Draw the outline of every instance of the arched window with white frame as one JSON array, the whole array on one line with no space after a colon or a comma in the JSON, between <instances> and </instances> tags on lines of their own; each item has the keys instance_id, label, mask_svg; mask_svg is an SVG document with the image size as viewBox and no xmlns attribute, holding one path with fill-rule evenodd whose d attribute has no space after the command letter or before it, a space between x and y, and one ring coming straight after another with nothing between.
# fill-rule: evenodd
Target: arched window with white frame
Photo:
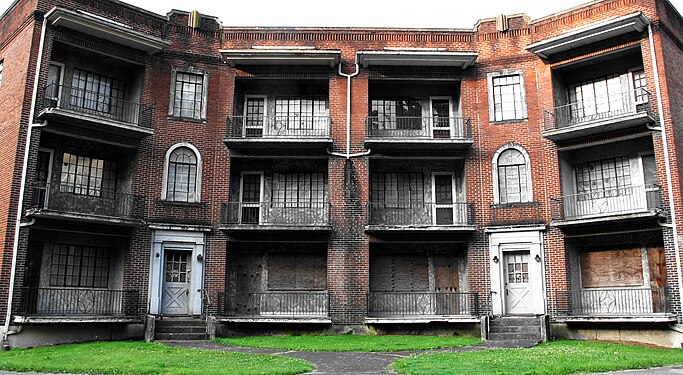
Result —
<instances>
[{"instance_id":1,"label":"arched window with white frame","mask_svg":"<svg viewBox=\"0 0 683 375\"><path fill-rule=\"evenodd\" d=\"M167 201L182 202L200 202L201 182L201 167L202 165L200 153L193 145L183 142L173 146L167 151L165 159L163 181L162 199Z\"/></svg>"},{"instance_id":2,"label":"arched window with white frame","mask_svg":"<svg viewBox=\"0 0 683 375\"><path fill-rule=\"evenodd\" d=\"M520 146L513 144L508 144L497 151L493 158L494 190L494 201L498 204L519 203L532 201L532 194L529 158L528 153Z\"/></svg>"}]
</instances>

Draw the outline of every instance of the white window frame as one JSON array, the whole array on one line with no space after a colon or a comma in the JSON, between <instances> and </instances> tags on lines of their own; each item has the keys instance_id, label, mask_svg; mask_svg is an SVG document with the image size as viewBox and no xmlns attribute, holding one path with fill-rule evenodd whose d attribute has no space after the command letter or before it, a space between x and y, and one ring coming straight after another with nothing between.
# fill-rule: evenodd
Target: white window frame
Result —
<instances>
[{"instance_id":1,"label":"white window frame","mask_svg":"<svg viewBox=\"0 0 683 375\"><path fill-rule=\"evenodd\" d=\"M642 71L645 75L644 67L640 67L634 68L629 69L628 76L629 88L631 92L631 97L633 101L634 105L634 111L637 105L645 104L648 103L647 97L646 95L646 100L642 100L638 101L637 96L635 90L636 90L634 78L634 72L640 72ZM645 87L647 87L647 76L645 76L645 83L646 83Z\"/></svg>"},{"instance_id":2,"label":"white window frame","mask_svg":"<svg viewBox=\"0 0 683 375\"><path fill-rule=\"evenodd\" d=\"M49 203L50 187L51 185L54 162L54 156L55 152L54 149L39 147L39 152L45 152L49 154L48 169L47 180L47 184L45 190L45 195L43 205L44 206L39 208L45 208L49 207ZM36 170L37 173L37 167Z\"/></svg>"},{"instance_id":3,"label":"white window frame","mask_svg":"<svg viewBox=\"0 0 683 375\"><path fill-rule=\"evenodd\" d=\"M489 123L499 123L523 121L528 120L528 115L525 84L525 75L523 70L503 70L498 72L492 72L487 74L487 75L489 110ZM493 84L494 78L509 76L515 76L515 75L520 77L520 82L522 105L522 115L513 119L497 120L495 118L495 108Z\"/></svg>"},{"instance_id":4,"label":"white window frame","mask_svg":"<svg viewBox=\"0 0 683 375\"><path fill-rule=\"evenodd\" d=\"M449 123L450 139L455 135L454 120L454 115L453 102L452 97L446 96L429 96L429 115L430 121L429 119L430 125L430 135L433 139L434 135L434 129L433 104L433 100L448 100L449 104Z\"/></svg>"},{"instance_id":5,"label":"white window frame","mask_svg":"<svg viewBox=\"0 0 683 375\"><path fill-rule=\"evenodd\" d=\"M529 154L522 146L511 142L511 143L506 144L498 149L493 156L492 164L493 186L493 190L494 204L501 204L500 197L498 166L498 161L501 153L509 149L514 149L522 153L525 160L526 167L527 193L527 199L522 202L511 202L501 203L503 204L524 203L533 202L533 190L531 174L531 166Z\"/></svg>"},{"instance_id":6,"label":"white window frame","mask_svg":"<svg viewBox=\"0 0 683 375\"><path fill-rule=\"evenodd\" d=\"M202 159L201 154L195 146L187 142L181 142L173 145L168 149L165 155L164 160L162 182L161 200L178 203L197 203L201 202L201 195L202 187L201 189L202 173ZM169 159L172 152L177 149L184 147L188 148L194 152L197 159L197 168L195 186L195 191L194 200L188 200L187 202L181 201L173 201L167 200L168 177Z\"/></svg>"},{"instance_id":7,"label":"white window frame","mask_svg":"<svg viewBox=\"0 0 683 375\"><path fill-rule=\"evenodd\" d=\"M192 67L181 67L173 66L171 72L171 78L169 90L169 99L168 116L172 118L205 122L207 118L208 92L208 73L204 70ZM177 77L177 73L182 73L200 75L203 77L202 84L202 98L201 109L199 118L178 116L174 115L175 90Z\"/></svg>"},{"instance_id":8,"label":"white window frame","mask_svg":"<svg viewBox=\"0 0 683 375\"><path fill-rule=\"evenodd\" d=\"M243 202L244 178L245 175L260 175L260 187L259 202L255 204L253 202L247 203L246 207L259 207L259 217L258 222L259 224L263 223L263 208L261 205L264 201L264 190L265 186L264 171L244 171L240 173L240 180L239 203L239 218L238 222L242 224L242 210L245 205Z\"/></svg>"},{"instance_id":9,"label":"white window frame","mask_svg":"<svg viewBox=\"0 0 683 375\"><path fill-rule=\"evenodd\" d=\"M247 101L250 99L263 99L264 105L264 109L263 116L261 124L262 137L267 135L267 128L268 104L268 99L267 95L253 95L249 94L244 97L243 113L243 117L242 136L246 138L247 132ZM252 126L250 129L255 129L257 128Z\"/></svg>"},{"instance_id":10,"label":"white window frame","mask_svg":"<svg viewBox=\"0 0 683 375\"><path fill-rule=\"evenodd\" d=\"M453 221L452 225L460 222L456 218L457 211L456 208L457 199L456 190L456 183L455 174L452 172L433 172L431 175L431 199L433 203L432 212L432 221L436 226L437 218L437 208L448 208L452 209ZM451 176L451 181L452 197L451 204L436 204L436 176Z\"/></svg>"}]
</instances>

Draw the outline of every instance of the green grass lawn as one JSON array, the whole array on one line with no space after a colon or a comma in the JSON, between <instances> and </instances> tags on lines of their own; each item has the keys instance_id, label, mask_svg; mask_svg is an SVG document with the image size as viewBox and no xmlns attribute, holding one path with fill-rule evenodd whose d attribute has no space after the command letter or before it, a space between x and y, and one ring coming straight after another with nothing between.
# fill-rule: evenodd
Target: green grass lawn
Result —
<instances>
[{"instance_id":1,"label":"green grass lawn","mask_svg":"<svg viewBox=\"0 0 683 375\"><path fill-rule=\"evenodd\" d=\"M659 349L637 346L596 342L566 341L555 341L542 344L534 348L522 349L501 349L473 352L451 353L436 353L424 354L397 360L392 364L392 369L400 373L413 375L426 374L434 375L443 374L564 374L599 372L617 370L646 368L678 364L683 364L683 349Z\"/></svg>"},{"instance_id":2,"label":"green grass lawn","mask_svg":"<svg viewBox=\"0 0 683 375\"><path fill-rule=\"evenodd\" d=\"M340 335L305 335L301 336L259 336L220 338L215 340L227 345L284 350L316 351L327 352L373 352L390 351L419 350L460 347L475 345L481 342L479 338L462 337L412 336Z\"/></svg>"},{"instance_id":3,"label":"green grass lawn","mask_svg":"<svg viewBox=\"0 0 683 375\"><path fill-rule=\"evenodd\" d=\"M29 349L17 349L6 352L0 352L0 369L20 371L85 373L110 374L201 374L295 374L311 371L314 367L306 361L279 356L207 351L168 347L160 344L139 342L99 342L95 343L66 345Z\"/></svg>"}]
</instances>

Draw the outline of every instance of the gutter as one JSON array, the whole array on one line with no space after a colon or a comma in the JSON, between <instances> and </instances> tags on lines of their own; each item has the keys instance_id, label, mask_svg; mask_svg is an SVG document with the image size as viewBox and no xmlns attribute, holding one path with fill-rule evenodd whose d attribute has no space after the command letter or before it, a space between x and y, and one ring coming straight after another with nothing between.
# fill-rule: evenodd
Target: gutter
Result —
<instances>
[{"instance_id":1,"label":"gutter","mask_svg":"<svg viewBox=\"0 0 683 375\"><path fill-rule=\"evenodd\" d=\"M32 131L34 127L43 127L47 125L47 122L40 124L33 123L35 113L36 101L39 87L39 79L43 56L47 23L47 18L43 14L42 26L33 85L33 91L28 119L29 123L26 136L21 178L15 225L12 253L12 260L8 294L4 327L1 341L3 349L10 349L7 339L10 334L9 330L15 286L16 272L19 242L19 236L21 227L29 226L36 222L33 220L26 223L21 222L22 217L28 167L28 161L31 147ZM19 331L14 331L10 333L16 333Z\"/></svg>"},{"instance_id":2,"label":"gutter","mask_svg":"<svg viewBox=\"0 0 683 375\"><path fill-rule=\"evenodd\" d=\"M671 228L673 233L673 239L676 262L676 270L679 297L683 291L683 277L681 267L681 257L677 226L676 213L674 203L674 194L672 184L672 180L671 166L667 140L667 134L664 128L664 122L662 98L657 61L651 24L649 22L648 27L648 33L652 63L654 72L655 87L656 91L658 106L658 111L662 140L667 183L667 191L670 205L671 225L660 225L666 227Z\"/></svg>"}]
</instances>

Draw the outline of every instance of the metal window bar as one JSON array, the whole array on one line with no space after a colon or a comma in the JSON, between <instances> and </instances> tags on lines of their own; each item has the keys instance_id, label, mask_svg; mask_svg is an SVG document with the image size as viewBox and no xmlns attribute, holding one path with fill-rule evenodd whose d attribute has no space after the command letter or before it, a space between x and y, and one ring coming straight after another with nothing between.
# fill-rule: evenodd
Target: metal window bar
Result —
<instances>
[{"instance_id":1,"label":"metal window bar","mask_svg":"<svg viewBox=\"0 0 683 375\"><path fill-rule=\"evenodd\" d=\"M545 130L550 130L579 125L594 121L608 119L628 114L632 114L646 112L654 115L650 103L651 101L650 94L645 88L639 88L635 90L611 94L595 97L585 100L581 100L549 109L544 110L544 126ZM611 105L601 107L600 103L608 103ZM635 102L635 98L639 98L639 102Z\"/></svg>"},{"instance_id":2,"label":"metal window bar","mask_svg":"<svg viewBox=\"0 0 683 375\"><path fill-rule=\"evenodd\" d=\"M32 315L86 316L137 316L140 312L140 294L138 290L130 289L123 290L101 289L71 288L22 288L20 309L17 313Z\"/></svg>"},{"instance_id":3,"label":"metal window bar","mask_svg":"<svg viewBox=\"0 0 683 375\"><path fill-rule=\"evenodd\" d=\"M44 109L54 108L76 112L92 116L147 128L151 128L152 116L153 107L140 104L132 101L124 100L101 93L64 85L51 84L45 87L44 96ZM111 103L110 105L102 106L103 102Z\"/></svg>"},{"instance_id":4,"label":"metal window bar","mask_svg":"<svg viewBox=\"0 0 683 375\"><path fill-rule=\"evenodd\" d=\"M238 293L220 292L218 295L218 314L225 316L262 316L285 317L327 317L328 313L329 299L327 291L270 291L266 292Z\"/></svg>"},{"instance_id":5,"label":"metal window bar","mask_svg":"<svg viewBox=\"0 0 683 375\"><path fill-rule=\"evenodd\" d=\"M36 210L48 210L60 212L67 212L87 214L134 219L141 219L145 217L146 201L146 197L137 195L122 193L117 193L109 194L107 198L97 197L64 192L57 186L52 188L50 183L37 182L32 187L33 193L29 208Z\"/></svg>"},{"instance_id":6,"label":"metal window bar","mask_svg":"<svg viewBox=\"0 0 683 375\"><path fill-rule=\"evenodd\" d=\"M327 116L292 115L290 116L235 116L226 118L227 138L312 138L314 139L321 138L325 139L330 137L331 133L331 117ZM258 127L258 131L253 131L251 124L256 123L264 125Z\"/></svg>"},{"instance_id":7,"label":"metal window bar","mask_svg":"<svg viewBox=\"0 0 683 375\"><path fill-rule=\"evenodd\" d=\"M366 120L366 134L368 138L383 139L439 139L468 140L472 140L471 123L469 118L455 117L434 117L368 116Z\"/></svg>"},{"instance_id":8,"label":"metal window bar","mask_svg":"<svg viewBox=\"0 0 683 375\"><path fill-rule=\"evenodd\" d=\"M600 216L625 214L652 211L662 211L663 207L659 185L646 185L644 186L632 186L568 195L557 198L551 198L551 216L553 220L568 220Z\"/></svg>"},{"instance_id":9,"label":"metal window bar","mask_svg":"<svg viewBox=\"0 0 683 375\"><path fill-rule=\"evenodd\" d=\"M666 314L671 312L669 293L668 288L597 288L563 291L557 291L555 295L554 308L556 316L604 317L611 317L651 316L658 314Z\"/></svg>"},{"instance_id":10,"label":"metal window bar","mask_svg":"<svg viewBox=\"0 0 683 375\"><path fill-rule=\"evenodd\" d=\"M480 312L479 296L478 292L369 292L367 304L368 308L368 316L375 317L400 317L433 316L478 316Z\"/></svg>"},{"instance_id":11,"label":"metal window bar","mask_svg":"<svg viewBox=\"0 0 683 375\"><path fill-rule=\"evenodd\" d=\"M222 204L221 224L228 224L264 225L305 226L325 225L329 224L330 206L329 202L311 202L302 201L298 202L228 202Z\"/></svg>"},{"instance_id":12,"label":"metal window bar","mask_svg":"<svg viewBox=\"0 0 683 375\"><path fill-rule=\"evenodd\" d=\"M372 202L367 204L368 220L368 225L394 225L417 226L433 226L435 225L444 226L475 225L474 203L460 202L450 204L420 203L400 203Z\"/></svg>"}]
</instances>

